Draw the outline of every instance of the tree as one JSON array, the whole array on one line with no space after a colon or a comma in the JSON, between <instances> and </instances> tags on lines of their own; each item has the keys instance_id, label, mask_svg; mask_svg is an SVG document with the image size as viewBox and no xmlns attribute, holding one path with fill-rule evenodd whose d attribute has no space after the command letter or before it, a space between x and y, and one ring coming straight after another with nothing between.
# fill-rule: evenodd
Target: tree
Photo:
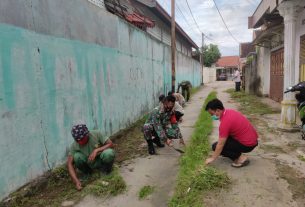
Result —
<instances>
[{"instance_id":1,"label":"tree","mask_svg":"<svg viewBox=\"0 0 305 207\"><path fill-rule=\"evenodd\" d=\"M211 44L210 45L206 45L202 48L201 49L201 54L203 51L204 61L204 66L209 67L214 63L218 62L217 61L221 56L221 54L219 50L217 45Z\"/></svg>"}]
</instances>

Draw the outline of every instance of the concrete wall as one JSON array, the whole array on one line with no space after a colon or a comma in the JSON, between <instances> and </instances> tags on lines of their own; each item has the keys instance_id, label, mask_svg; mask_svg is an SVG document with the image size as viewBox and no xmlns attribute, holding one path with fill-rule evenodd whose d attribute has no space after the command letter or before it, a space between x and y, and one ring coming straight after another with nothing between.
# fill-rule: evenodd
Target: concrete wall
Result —
<instances>
[{"instance_id":1,"label":"concrete wall","mask_svg":"<svg viewBox=\"0 0 305 207\"><path fill-rule=\"evenodd\" d=\"M261 81L259 85L257 90L259 95L269 95L270 89L270 49L268 48L262 47L258 47L257 50L257 75L260 79Z\"/></svg>"},{"instance_id":2,"label":"concrete wall","mask_svg":"<svg viewBox=\"0 0 305 207\"><path fill-rule=\"evenodd\" d=\"M254 54L249 57L251 57L251 61L248 61L248 64L246 65L244 77L245 77L245 92L250 94L261 95L259 89L261 85L261 81L262 81L260 76L258 76L257 65L257 56L258 55Z\"/></svg>"},{"instance_id":3,"label":"concrete wall","mask_svg":"<svg viewBox=\"0 0 305 207\"><path fill-rule=\"evenodd\" d=\"M215 66L213 67L203 67L203 83L210 83L216 81L216 68Z\"/></svg>"},{"instance_id":4,"label":"concrete wall","mask_svg":"<svg viewBox=\"0 0 305 207\"><path fill-rule=\"evenodd\" d=\"M295 51L296 49L295 58L295 68L296 66L295 73L295 78L296 82L299 82L300 80L300 40L301 36L305 35L305 9L303 9L303 10L299 15L297 20L296 33L296 44Z\"/></svg>"},{"instance_id":5,"label":"concrete wall","mask_svg":"<svg viewBox=\"0 0 305 207\"><path fill-rule=\"evenodd\" d=\"M147 34L128 24L115 16L100 10L89 2L80 0L71 1L55 0L50 1L44 0L0 0L0 137L0 158L1 162L0 181L0 199L6 196L10 192L46 171L56 166L64 161L69 146L72 142L70 131L72 125L78 123L86 123L90 129L97 128L101 130L103 134L109 135L129 125L154 107L157 103L159 94L166 92L171 88L171 79L170 48L166 45ZM201 81L201 74L200 63L178 52L177 57L177 81L184 79L190 80L194 86L199 86Z\"/></svg>"}]
</instances>

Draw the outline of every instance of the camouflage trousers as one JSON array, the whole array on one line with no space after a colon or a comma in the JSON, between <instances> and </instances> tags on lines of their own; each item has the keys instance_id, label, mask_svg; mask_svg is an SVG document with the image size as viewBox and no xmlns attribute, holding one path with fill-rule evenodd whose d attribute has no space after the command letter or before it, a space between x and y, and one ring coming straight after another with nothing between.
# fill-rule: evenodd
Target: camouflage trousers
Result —
<instances>
[{"instance_id":1,"label":"camouflage trousers","mask_svg":"<svg viewBox=\"0 0 305 207\"><path fill-rule=\"evenodd\" d=\"M179 127L178 124L171 124L164 128L157 128L157 130L161 133L159 138L160 138L162 142L167 141L163 139L166 137L170 139L182 139L182 135ZM151 140L158 136L157 132L151 124L144 124L143 128L144 138L146 140Z\"/></svg>"}]
</instances>

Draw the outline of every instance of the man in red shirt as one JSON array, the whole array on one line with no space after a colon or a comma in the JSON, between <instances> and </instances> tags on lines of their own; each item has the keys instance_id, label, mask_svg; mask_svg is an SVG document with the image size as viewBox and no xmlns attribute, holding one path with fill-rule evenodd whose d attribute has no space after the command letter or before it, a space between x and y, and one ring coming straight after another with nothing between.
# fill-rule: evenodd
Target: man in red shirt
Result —
<instances>
[{"instance_id":1,"label":"man in red shirt","mask_svg":"<svg viewBox=\"0 0 305 207\"><path fill-rule=\"evenodd\" d=\"M256 131L249 121L244 115L237 111L230 109L225 109L221 101L217 99L212 99L206 106L205 110L209 112L214 120L220 120L219 133L219 140L212 145L212 148L214 152L212 156L205 161L206 164L210 164L212 162L220 155L230 158L233 162L231 167L242 167L248 165L250 161L243 153L251 152L258 144L258 135Z\"/></svg>"}]
</instances>

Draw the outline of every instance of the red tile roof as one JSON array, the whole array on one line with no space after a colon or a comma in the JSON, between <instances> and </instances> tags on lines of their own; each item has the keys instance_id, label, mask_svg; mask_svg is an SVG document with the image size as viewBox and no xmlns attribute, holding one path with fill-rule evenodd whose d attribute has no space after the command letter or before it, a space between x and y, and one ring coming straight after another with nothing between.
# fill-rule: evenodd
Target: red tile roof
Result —
<instances>
[{"instance_id":1,"label":"red tile roof","mask_svg":"<svg viewBox=\"0 0 305 207\"><path fill-rule=\"evenodd\" d=\"M216 67L226 67L224 68L231 67L238 67L239 65L240 60L239 56L224 56L220 58L216 63Z\"/></svg>"}]
</instances>

